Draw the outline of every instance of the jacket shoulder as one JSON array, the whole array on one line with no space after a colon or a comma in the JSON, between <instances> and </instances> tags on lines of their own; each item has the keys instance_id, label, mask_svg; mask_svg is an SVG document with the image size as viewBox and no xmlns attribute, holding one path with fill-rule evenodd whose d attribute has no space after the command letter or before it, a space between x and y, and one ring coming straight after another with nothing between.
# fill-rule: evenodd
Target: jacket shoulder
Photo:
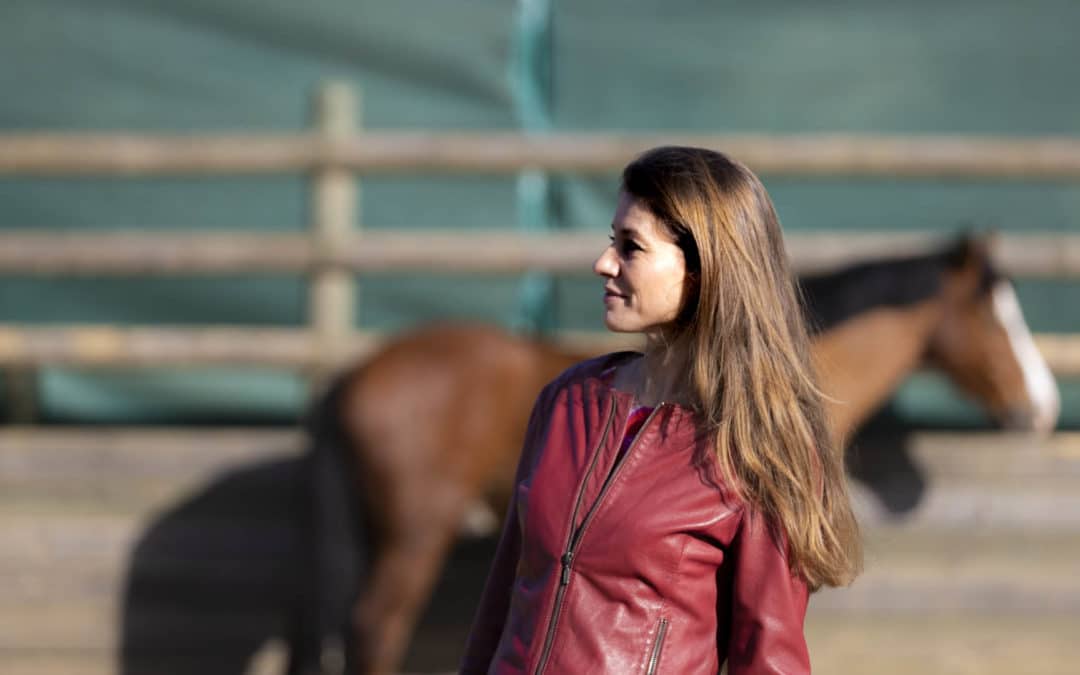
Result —
<instances>
[{"instance_id":1,"label":"jacket shoulder","mask_svg":"<svg viewBox=\"0 0 1080 675\"><path fill-rule=\"evenodd\" d=\"M640 352L630 351L617 351L584 360L573 365L562 372L545 387L545 393L552 394L569 386L580 384L591 378L599 377L611 368L639 356Z\"/></svg>"}]
</instances>

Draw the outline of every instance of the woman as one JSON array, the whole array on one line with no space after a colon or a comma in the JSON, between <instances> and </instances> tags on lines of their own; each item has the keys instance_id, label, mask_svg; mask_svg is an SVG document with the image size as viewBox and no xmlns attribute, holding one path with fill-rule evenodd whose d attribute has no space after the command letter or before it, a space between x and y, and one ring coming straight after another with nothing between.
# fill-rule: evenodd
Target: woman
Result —
<instances>
[{"instance_id":1,"label":"woman","mask_svg":"<svg viewBox=\"0 0 1080 675\"><path fill-rule=\"evenodd\" d=\"M612 331L645 333L645 353L618 353L583 362L550 383L538 397L527 431L511 507L466 650L463 673L716 673L726 661L729 674L810 672L803 626L809 590L851 582L862 563L857 528L849 503L840 456L829 436L809 359L808 342L775 211L761 182L745 167L718 153L697 148L663 147L647 152L625 168L610 244L593 268L604 280L604 323Z\"/></svg>"}]
</instances>

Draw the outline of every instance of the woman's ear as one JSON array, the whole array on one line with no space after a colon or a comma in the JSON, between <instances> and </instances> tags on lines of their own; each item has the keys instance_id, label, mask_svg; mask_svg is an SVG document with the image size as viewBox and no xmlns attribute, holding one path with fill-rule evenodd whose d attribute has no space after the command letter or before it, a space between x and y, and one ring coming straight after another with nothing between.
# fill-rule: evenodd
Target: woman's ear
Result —
<instances>
[{"instance_id":1,"label":"woman's ear","mask_svg":"<svg viewBox=\"0 0 1080 675\"><path fill-rule=\"evenodd\" d=\"M687 272L684 277L683 284L682 303L682 307L680 311L680 322L686 324L691 321L696 312L700 294L700 272Z\"/></svg>"}]
</instances>

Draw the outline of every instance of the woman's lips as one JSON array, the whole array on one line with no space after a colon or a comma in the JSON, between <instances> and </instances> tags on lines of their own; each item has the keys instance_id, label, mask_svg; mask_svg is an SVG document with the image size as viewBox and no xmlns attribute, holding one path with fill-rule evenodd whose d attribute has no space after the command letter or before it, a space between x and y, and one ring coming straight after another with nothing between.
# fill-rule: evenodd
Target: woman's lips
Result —
<instances>
[{"instance_id":1,"label":"woman's lips","mask_svg":"<svg viewBox=\"0 0 1080 675\"><path fill-rule=\"evenodd\" d=\"M604 300L606 301L610 299L623 299L625 296L610 290L605 289L604 296Z\"/></svg>"}]
</instances>

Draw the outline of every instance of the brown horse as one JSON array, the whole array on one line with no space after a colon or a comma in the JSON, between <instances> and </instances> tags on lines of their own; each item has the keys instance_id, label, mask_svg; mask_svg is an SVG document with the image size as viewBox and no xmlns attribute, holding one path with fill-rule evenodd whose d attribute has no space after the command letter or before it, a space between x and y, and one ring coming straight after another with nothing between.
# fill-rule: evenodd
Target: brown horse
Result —
<instances>
[{"instance_id":1,"label":"brown horse","mask_svg":"<svg viewBox=\"0 0 1080 675\"><path fill-rule=\"evenodd\" d=\"M383 674L393 672L400 662L414 626L462 523L479 499L504 506L532 403L542 386L571 365L594 354L569 352L547 343L513 336L496 328L480 326L434 326L395 339L365 363L347 372L322 403L322 424L336 426L332 452L347 451L358 503L369 562L364 586L338 592L357 592L359 599L352 610L354 644L350 649L351 672ZM967 237L945 249L914 258L870 262L832 274L800 280L814 337L813 351L834 434L843 440L891 395L908 374L923 365L939 368L1006 427L1045 431L1053 428L1058 412L1057 388L1024 323L1010 283L993 270L984 240ZM322 632L333 628L324 616Z\"/></svg>"}]
</instances>

